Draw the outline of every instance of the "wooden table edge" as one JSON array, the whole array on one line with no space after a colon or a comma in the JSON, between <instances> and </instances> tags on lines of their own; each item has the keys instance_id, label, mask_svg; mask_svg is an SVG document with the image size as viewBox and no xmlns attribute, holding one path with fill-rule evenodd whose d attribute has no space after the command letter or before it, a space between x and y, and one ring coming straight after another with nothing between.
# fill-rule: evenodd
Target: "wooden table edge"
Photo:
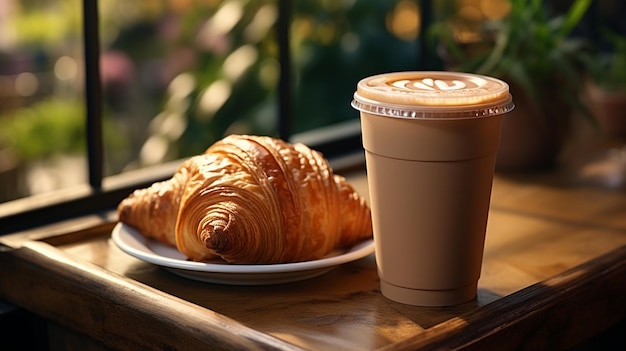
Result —
<instances>
[{"instance_id":1,"label":"wooden table edge","mask_svg":"<svg viewBox=\"0 0 626 351\"><path fill-rule=\"evenodd\" d=\"M0 297L71 330L84 334L114 349L155 349L198 350L210 345L213 350L303 350L295 346L266 334L247 327L227 317L117 274L85 261L75 259L61 250L44 242L32 241L24 243L19 249L0 249Z\"/></svg>"},{"instance_id":2,"label":"wooden table edge","mask_svg":"<svg viewBox=\"0 0 626 351\"><path fill-rule=\"evenodd\" d=\"M301 350L296 346L242 325L238 322L87 262L76 260L55 246L102 232L102 228L109 229L111 222L94 226L87 226L71 233L43 238L45 242L32 240L22 241L16 249L5 246L0 252L0 267L5 273L0 281L0 293L5 298L23 307L73 330L89 335L114 347L141 346L147 341L141 331L129 336L126 324L150 327L149 336L160 330L164 331L149 342L164 346L185 340L186 345L195 346L218 341L222 349L245 349ZM569 347L626 318L626 245L550 278L504 297L467 314L448 320L428 329L423 333L389 345L380 350L477 349L508 345ZM605 322L589 324L585 320L593 317ZM166 336L175 332L177 337L169 340ZM82 316L76 314L77 307L86 314ZM49 289L44 298L41 289ZM72 299L64 298L68 291Z\"/></svg>"}]
</instances>

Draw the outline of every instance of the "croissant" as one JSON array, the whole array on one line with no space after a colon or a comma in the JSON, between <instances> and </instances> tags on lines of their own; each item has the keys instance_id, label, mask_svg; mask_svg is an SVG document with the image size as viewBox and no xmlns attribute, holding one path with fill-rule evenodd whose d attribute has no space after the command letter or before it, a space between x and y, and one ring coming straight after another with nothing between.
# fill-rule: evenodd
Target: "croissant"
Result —
<instances>
[{"instance_id":1,"label":"croissant","mask_svg":"<svg viewBox=\"0 0 626 351\"><path fill-rule=\"evenodd\" d=\"M322 258L336 249L354 244L372 237L371 212L365 201L342 176L334 174L326 159L319 153L302 144L291 144L276 138L259 136L231 135L213 144L204 154L192 157L180 165L171 179L153 184L150 188L136 190L118 205L119 221L135 228L144 235L175 247L193 261L205 261L219 258L231 263L247 264L296 262Z\"/></svg>"}]
</instances>

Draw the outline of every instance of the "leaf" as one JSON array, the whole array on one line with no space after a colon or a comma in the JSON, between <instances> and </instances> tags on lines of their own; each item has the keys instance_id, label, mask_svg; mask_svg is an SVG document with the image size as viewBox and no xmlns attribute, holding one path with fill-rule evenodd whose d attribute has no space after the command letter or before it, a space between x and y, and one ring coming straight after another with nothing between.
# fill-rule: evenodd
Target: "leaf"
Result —
<instances>
[{"instance_id":1,"label":"leaf","mask_svg":"<svg viewBox=\"0 0 626 351\"><path fill-rule=\"evenodd\" d=\"M508 31L501 31L498 35L495 46L485 61L478 69L478 73L487 74L493 71L498 64L502 61L503 54L507 47L509 42L510 36Z\"/></svg>"},{"instance_id":2,"label":"leaf","mask_svg":"<svg viewBox=\"0 0 626 351\"><path fill-rule=\"evenodd\" d=\"M563 38L567 36L577 25L585 14L591 4L591 0L577 0L570 7L566 15L564 22L557 33L557 38Z\"/></svg>"},{"instance_id":3,"label":"leaf","mask_svg":"<svg viewBox=\"0 0 626 351\"><path fill-rule=\"evenodd\" d=\"M527 71L525 65L514 62L510 65L510 71L502 73L508 76L512 83L516 84L529 96L529 100L533 102L540 101L540 95L537 89L537 84L533 81L533 77L531 72Z\"/></svg>"}]
</instances>

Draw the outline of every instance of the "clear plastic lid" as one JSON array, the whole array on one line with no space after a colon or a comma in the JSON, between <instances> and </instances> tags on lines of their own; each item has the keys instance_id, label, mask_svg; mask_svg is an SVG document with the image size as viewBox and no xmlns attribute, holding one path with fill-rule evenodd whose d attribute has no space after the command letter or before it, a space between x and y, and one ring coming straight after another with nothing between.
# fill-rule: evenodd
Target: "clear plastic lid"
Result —
<instances>
[{"instance_id":1,"label":"clear plastic lid","mask_svg":"<svg viewBox=\"0 0 626 351\"><path fill-rule=\"evenodd\" d=\"M466 73L438 71L417 71L413 72L400 72L376 75L364 79L359 82L351 106L360 111L383 116L402 118L435 119L464 119L485 117L502 114L511 111L514 107L508 84L498 79L480 75Z\"/></svg>"}]
</instances>

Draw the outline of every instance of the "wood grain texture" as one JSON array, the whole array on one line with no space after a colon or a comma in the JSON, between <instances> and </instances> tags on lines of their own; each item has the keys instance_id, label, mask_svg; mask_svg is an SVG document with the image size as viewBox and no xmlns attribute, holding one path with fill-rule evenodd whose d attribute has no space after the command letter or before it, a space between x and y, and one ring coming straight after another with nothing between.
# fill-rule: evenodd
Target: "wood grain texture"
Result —
<instances>
[{"instance_id":1,"label":"wood grain texture","mask_svg":"<svg viewBox=\"0 0 626 351\"><path fill-rule=\"evenodd\" d=\"M297 350L297 348L266 335L247 328L228 318L154 289L107 272L90 263L76 260L51 246L38 242L28 242L21 248L0 253L0 269L3 273L0 282L2 297L12 301L69 329L81 332L113 348L126 349L200 350L207 347L224 350Z\"/></svg>"},{"instance_id":2,"label":"wood grain texture","mask_svg":"<svg viewBox=\"0 0 626 351\"><path fill-rule=\"evenodd\" d=\"M507 297L496 301L476 310L451 319L432 328L420 335L389 346L380 350L425 350L448 349L484 350L505 349L567 349L626 318L626 259L626 245L607 254L566 271L551 278L523 289Z\"/></svg>"}]
</instances>

